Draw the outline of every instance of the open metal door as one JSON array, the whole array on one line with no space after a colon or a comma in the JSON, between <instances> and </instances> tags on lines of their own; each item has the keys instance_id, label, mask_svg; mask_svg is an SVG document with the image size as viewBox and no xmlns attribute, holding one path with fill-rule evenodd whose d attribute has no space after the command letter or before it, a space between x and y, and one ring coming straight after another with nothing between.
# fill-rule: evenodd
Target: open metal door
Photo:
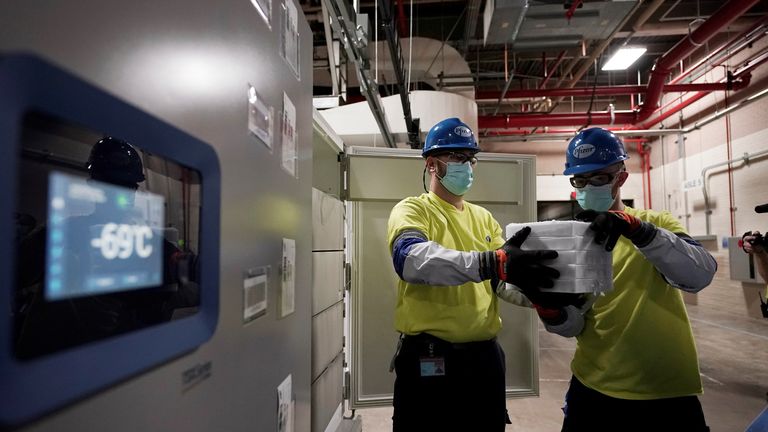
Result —
<instances>
[{"instance_id":1,"label":"open metal door","mask_svg":"<svg viewBox=\"0 0 768 432\"><path fill-rule=\"evenodd\" d=\"M394 328L397 276L393 269L386 241L387 222L392 207L403 198L423 193L421 176L424 165L419 150L363 147L349 147L347 151L345 193L348 202L350 231L347 248L351 258L350 327L351 372L349 402L351 408L391 405L394 377L388 370L396 346L398 335ZM479 153L480 162L472 189L467 195L467 200L483 206L491 212L503 228L511 222L536 221L535 172L535 156ZM501 307L503 328L498 337L506 355L507 397L538 396L538 354L537 317L531 309L506 304Z\"/></svg>"}]
</instances>

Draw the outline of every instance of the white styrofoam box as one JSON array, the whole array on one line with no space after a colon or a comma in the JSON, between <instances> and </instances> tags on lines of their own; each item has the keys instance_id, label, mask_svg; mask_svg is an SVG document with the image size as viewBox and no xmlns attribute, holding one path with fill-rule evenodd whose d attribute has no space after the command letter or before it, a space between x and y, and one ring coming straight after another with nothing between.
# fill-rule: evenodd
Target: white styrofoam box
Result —
<instances>
[{"instance_id":1,"label":"white styrofoam box","mask_svg":"<svg viewBox=\"0 0 768 432\"><path fill-rule=\"evenodd\" d=\"M558 260L558 264L572 264L601 265L605 258L605 251L601 248L597 250L572 250L574 251L567 250L559 251Z\"/></svg>"},{"instance_id":2,"label":"white styrofoam box","mask_svg":"<svg viewBox=\"0 0 768 432\"><path fill-rule=\"evenodd\" d=\"M526 226L530 226L532 230L529 237L564 237L568 238L576 236L583 236L589 232L589 223L576 221L546 221L541 222L522 224L509 224L507 228L507 237L511 236L520 229Z\"/></svg>"},{"instance_id":3,"label":"white styrofoam box","mask_svg":"<svg viewBox=\"0 0 768 432\"><path fill-rule=\"evenodd\" d=\"M540 249L551 249L561 251L580 251L589 250L590 246L593 242L593 236L581 235L583 236L559 237L544 237L534 236L532 232L523 244L523 249L531 250Z\"/></svg>"},{"instance_id":4,"label":"white styrofoam box","mask_svg":"<svg viewBox=\"0 0 768 432\"><path fill-rule=\"evenodd\" d=\"M556 279L552 288L548 289L541 289L545 292L572 293L591 293L596 294L608 291L612 288L612 284L606 284L605 279L582 279L568 280Z\"/></svg>"},{"instance_id":5,"label":"white styrofoam box","mask_svg":"<svg viewBox=\"0 0 768 432\"><path fill-rule=\"evenodd\" d=\"M564 264L558 263L557 269L559 270L560 274L559 279L564 280L593 279L600 279L606 277L606 272L604 266L598 265L590 265ZM611 277L610 272L607 276Z\"/></svg>"},{"instance_id":6,"label":"white styrofoam box","mask_svg":"<svg viewBox=\"0 0 768 432\"><path fill-rule=\"evenodd\" d=\"M577 221L546 221L533 223L517 224L509 224L506 228L506 237L509 238L525 226L531 227L531 233L521 246L522 250L538 250L543 249L554 250L558 252L559 257L545 264L559 271L561 276L555 282L553 288L545 290L549 292L574 293L598 293L612 290L612 254L604 250L604 246L595 243L593 230L588 229L589 223Z\"/></svg>"}]
</instances>

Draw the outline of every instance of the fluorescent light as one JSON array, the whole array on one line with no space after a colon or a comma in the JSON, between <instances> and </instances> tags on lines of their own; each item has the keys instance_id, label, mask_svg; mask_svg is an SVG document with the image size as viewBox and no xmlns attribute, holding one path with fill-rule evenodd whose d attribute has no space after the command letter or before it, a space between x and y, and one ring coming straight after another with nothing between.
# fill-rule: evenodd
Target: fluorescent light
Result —
<instances>
[{"instance_id":1,"label":"fluorescent light","mask_svg":"<svg viewBox=\"0 0 768 432\"><path fill-rule=\"evenodd\" d=\"M606 62L602 68L603 71L620 70L625 70L635 62L639 57L645 53L647 49L643 47L622 47Z\"/></svg>"}]
</instances>

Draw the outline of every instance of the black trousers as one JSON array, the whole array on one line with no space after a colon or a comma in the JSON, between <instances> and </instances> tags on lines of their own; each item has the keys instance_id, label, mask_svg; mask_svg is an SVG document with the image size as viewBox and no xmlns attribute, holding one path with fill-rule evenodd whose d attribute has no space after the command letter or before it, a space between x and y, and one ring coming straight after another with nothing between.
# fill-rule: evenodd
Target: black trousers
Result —
<instances>
[{"instance_id":1,"label":"black trousers","mask_svg":"<svg viewBox=\"0 0 768 432\"><path fill-rule=\"evenodd\" d=\"M415 336L406 336L395 360L396 377L394 391L393 432L463 431L503 431L509 420L506 412L504 354L496 340L458 344L453 344L426 334ZM443 364L440 359L444 359L444 375L430 373L424 376L423 365Z\"/></svg>"},{"instance_id":2,"label":"black trousers","mask_svg":"<svg viewBox=\"0 0 768 432\"><path fill-rule=\"evenodd\" d=\"M595 432L612 431L632 432L636 431L653 432L708 432L700 402L697 396L690 396L649 400L629 400L610 397L587 387L573 376L566 396L565 415L562 432Z\"/></svg>"}]
</instances>

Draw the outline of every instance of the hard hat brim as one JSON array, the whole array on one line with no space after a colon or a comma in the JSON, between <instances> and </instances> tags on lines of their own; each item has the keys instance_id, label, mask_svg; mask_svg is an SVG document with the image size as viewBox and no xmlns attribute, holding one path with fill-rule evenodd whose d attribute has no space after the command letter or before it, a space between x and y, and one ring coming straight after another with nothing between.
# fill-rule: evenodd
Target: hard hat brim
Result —
<instances>
[{"instance_id":1,"label":"hard hat brim","mask_svg":"<svg viewBox=\"0 0 768 432\"><path fill-rule=\"evenodd\" d=\"M606 168L609 166L624 162L629 157L623 157L618 160L612 163L607 165L602 163L598 164L583 164L567 168L564 170L563 175L571 175L588 173L594 171L598 171Z\"/></svg>"}]
</instances>

